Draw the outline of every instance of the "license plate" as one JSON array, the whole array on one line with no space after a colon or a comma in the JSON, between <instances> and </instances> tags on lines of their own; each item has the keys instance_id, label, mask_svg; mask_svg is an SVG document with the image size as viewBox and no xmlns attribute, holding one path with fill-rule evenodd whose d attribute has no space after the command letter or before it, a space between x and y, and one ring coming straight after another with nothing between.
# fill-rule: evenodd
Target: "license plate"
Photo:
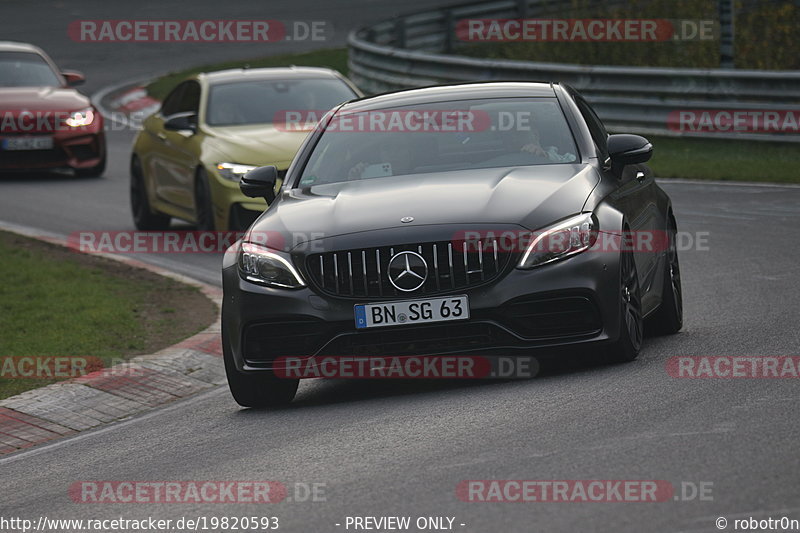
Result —
<instances>
[{"instance_id":1,"label":"license plate","mask_svg":"<svg viewBox=\"0 0 800 533\"><path fill-rule=\"evenodd\" d=\"M408 300L354 305L356 329L426 323L469 319L468 296L462 295L445 297L414 300Z\"/></svg>"},{"instance_id":2,"label":"license plate","mask_svg":"<svg viewBox=\"0 0 800 533\"><path fill-rule=\"evenodd\" d=\"M34 150L45 150L52 149L54 145L53 138L51 137L44 136L42 137L29 137L7 138L3 139L1 145L3 150L11 151Z\"/></svg>"}]
</instances>

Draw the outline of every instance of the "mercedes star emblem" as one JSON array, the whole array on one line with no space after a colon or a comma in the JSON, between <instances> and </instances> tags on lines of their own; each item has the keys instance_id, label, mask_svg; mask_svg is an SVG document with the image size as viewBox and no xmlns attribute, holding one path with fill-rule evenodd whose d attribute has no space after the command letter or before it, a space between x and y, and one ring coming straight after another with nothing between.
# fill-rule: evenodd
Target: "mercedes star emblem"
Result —
<instances>
[{"instance_id":1,"label":"mercedes star emblem","mask_svg":"<svg viewBox=\"0 0 800 533\"><path fill-rule=\"evenodd\" d=\"M408 292L419 289L425 283L428 273L428 267L426 261L420 254L409 251L404 251L398 253L391 258L389 262L387 274L390 282L394 287L401 291Z\"/></svg>"}]
</instances>

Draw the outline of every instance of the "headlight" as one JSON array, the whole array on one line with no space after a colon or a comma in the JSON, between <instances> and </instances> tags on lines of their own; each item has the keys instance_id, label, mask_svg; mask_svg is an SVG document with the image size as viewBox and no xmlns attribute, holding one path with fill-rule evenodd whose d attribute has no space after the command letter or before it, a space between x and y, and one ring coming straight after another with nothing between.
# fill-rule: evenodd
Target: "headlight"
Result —
<instances>
[{"instance_id":1,"label":"headlight","mask_svg":"<svg viewBox=\"0 0 800 533\"><path fill-rule=\"evenodd\" d=\"M91 107L83 110L72 112L69 117L64 120L65 124L71 127L84 127L90 125L94 120L94 111Z\"/></svg>"},{"instance_id":2,"label":"headlight","mask_svg":"<svg viewBox=\"0 0 800 533\"><path fill-rule=\"evenodd\" d=\"M257 166L223 162L216 165L217 172L224 178L229 180L238 182L243 175L256 167Z\"/></svg>"},{"instance_id":3,"label":"headlight","mask_svg":"<svg viewBox=\"0 0 800 533\"><path fill-rule=\"evenodd\" d=\"M545 229L535 232L532 236L532 241L519 263L517 268L529 269L555 261L584 251L594 245L597 239L598 225L591 213L584 213L568 219Z\"/></svg>"},{"instance_id":4,"label":"headlight","mask_svg":"<svg viewBox=\"0 0 800 533\"><path fill-rule=\"evenodd\" d=\"M239 259L239 269L241 274L246 280L263 285L291 289L304 287L305 284L300 275L288 260L264 247L250 243L242 243Z\"/></svg>"}]
</instances>

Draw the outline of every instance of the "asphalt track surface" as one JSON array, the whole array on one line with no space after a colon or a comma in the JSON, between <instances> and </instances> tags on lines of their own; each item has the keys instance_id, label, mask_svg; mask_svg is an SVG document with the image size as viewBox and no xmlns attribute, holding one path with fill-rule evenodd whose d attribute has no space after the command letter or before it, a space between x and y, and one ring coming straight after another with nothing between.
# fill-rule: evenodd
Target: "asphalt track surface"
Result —
<instances>
[{"instance_id":1,"label":"asphalt track surface","mask_svg":"<svg viewBox=\"0 0 800 533\"><path fill-rule=\"evenodd\" d=\"M0 459L0 518L170 518L250 515L280 517L280 532L345 531L346 516L451 516L456 531L718 531L714 520L726 516L730 531L736 518L800 518L800 398L797 379L679 379L668 376L664 364L673 356L752 356L799 355L800 291L797 227L800 223L800 188L663 182L673 200L678 224L686 239L681 255L686 319L679 335L646 339L641 357L631 364L606 366L570 360L531 380L495 382L306 381L292 406L274 411L240 410L223 387L148 414ZM4 38L29 40L46 48L63 67L85 70L92 91L124 80L187 65L251 54L247 47L206 45L205 53L175 45L167 55L144 47L82 45L68 41L64 27L69 18L244 18L311 19L309 7L299 2L271 2L268 9L235 4L222 17L217 3L195 2L188 16L180 4L165 2L132 15L134 7L96 2L49 2L50 12L32 3L2 3ZM132 230L127 193L127 163L133 132L110 132L110 162L103 179L40 175L0 177L0 219L65 235L81 230ZM69 485L79 480L268 480L292 484L325 483L325 501L270 504L75 504L68 494ZM466 503L455 497L459 481L480 479L563 480L567 479L666 480L674 485L712 483L711 499L649 503ZM391 2L330 3L320 11L320 19L334 20L343 30L393 13ZM140 258L218 285L220 255L161 255Z\"/></svg>"}]
</instances>

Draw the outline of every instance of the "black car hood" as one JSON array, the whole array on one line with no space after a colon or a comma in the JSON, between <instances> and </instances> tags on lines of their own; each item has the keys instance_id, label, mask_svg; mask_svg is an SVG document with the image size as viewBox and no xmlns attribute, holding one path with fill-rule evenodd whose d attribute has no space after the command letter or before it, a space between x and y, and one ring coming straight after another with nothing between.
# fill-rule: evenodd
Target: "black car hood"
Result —
<instances>
[{"instance_id":1,"label":"black car hood","mask_svg":"<svg viewBox=\"0 0 800 533\"><path fill-rule=\"evenodd\" d=\"M369 179L285 190L273 206L256 223L250 231L267 233L280 232L285 245L280 247L287 250L302 241L391 228L409 228L423 225L454 224L468 228L489 227L493 224L513 224L532 230L546 226L558 220L581 211L589 195L600 179L595 170L587 164L559 164L521 167L478 169ZM400 222L405 217L413 217L413 223Z\"/></svg>"}]
</instances>

